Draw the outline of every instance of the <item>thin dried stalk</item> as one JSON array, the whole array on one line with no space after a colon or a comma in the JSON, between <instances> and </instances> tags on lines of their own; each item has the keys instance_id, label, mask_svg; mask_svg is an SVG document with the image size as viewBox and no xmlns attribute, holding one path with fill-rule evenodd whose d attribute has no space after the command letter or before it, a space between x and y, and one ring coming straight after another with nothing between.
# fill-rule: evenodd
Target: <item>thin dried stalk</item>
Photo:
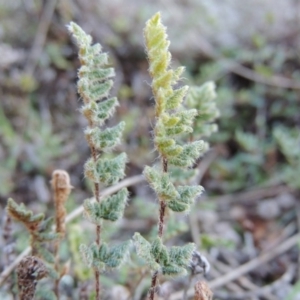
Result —
<instances>
[{"instance_id":1,"label":"thin dried stalk","mask_svg":"<svg viewBox=\"0 0 300 300\"><path fill-rule=\"evenodd\" d=\"M51 183L54 195L55 210L56 232L61 236L55 242L54 248L55 264L55 269L59 276L55 281L54 292L58 300L59 300L59 283L62 275L59 269L59 245L61 240L65 234L65 224L66 214L65 203L67 200L71 191L72 187L70 183L70 179L69 175L66 171L62 170L55 170L52 174L52 178Z\"/></svg>"}]
</instances>

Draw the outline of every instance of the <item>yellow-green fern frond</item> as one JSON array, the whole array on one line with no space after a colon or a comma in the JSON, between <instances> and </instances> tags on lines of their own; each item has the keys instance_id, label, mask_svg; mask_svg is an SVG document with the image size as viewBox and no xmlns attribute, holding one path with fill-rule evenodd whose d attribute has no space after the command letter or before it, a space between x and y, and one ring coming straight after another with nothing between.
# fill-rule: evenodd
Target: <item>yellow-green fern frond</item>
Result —
<instances>
[{"instance_id":1,"label":"yellow-green fern frond","mask_svg":"<svg viewBox=\"0 0 300 300\"><path fill-rule=\"evenodd\" d=\"M146 47L149 63L149 73L153 79L152 88L156 103L156 116L159 117L161 113L167 109L176 109L181 103L187 91L188 87L183 87L177 90L172 89L172 85L176 84L184 70L184 67L180 67L175 70L170 69L171 55L168 49L170 44L167 38L166 29L162 24L160 18L160 13L156 13L147 23L144 32Z\"/></svg>"}]
</instances>

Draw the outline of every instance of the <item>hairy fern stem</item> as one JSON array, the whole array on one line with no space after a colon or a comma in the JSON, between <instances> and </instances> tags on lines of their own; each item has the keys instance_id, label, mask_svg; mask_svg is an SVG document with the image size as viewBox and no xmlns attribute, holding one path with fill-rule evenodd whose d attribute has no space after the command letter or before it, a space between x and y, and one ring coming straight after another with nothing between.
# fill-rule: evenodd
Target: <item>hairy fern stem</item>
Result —
<instances>
[{"instance_id":1,"label":"hairy fern stem","mask_svg":"<svg viewBox=\"0 0 300 300\"><path fill-rule=\"evenodd\" d=\"M96 295L95 296L95 300L99 300L101 299L100 295L101 291L100 272L98 269L94 269L95 287L95 291ZM96 201L96 202L100 204L100 185L98 182L94 182L94 194ZM99 224L100 225L96 225L96 244L97 244L99 248L101 244L101 225ZM90 143L89 144L92 158L95 164L97 161L97 151L95 147ZM90 125L91 128L96 127L91 123L93 122L89 121Z\"/></svg>"},{"instance_id":2,"label":"hairy fern stem","mask_svg":"<svg viewBox=\"0 0 300 300\"><path fill-rule=\"evenodd\" d=\"M159 217L158 228L158 235L161 239L163 237L163 233L165 224L165 214L167 205L164 200L160 201ZM152 274L151 286L149 290L149 299L152 300L154 299L158 278L158 271L155 271L153 275ZM168 163L166 158L162 158L162 164L163 172L166 173L168 172Z\"/></svg>"}]
</instances>

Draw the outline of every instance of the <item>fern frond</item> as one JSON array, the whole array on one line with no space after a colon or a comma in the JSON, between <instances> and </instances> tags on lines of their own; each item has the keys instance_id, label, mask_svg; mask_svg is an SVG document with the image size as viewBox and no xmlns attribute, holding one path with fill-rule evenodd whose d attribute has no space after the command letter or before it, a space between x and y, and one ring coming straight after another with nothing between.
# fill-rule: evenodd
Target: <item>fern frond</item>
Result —
<instances>
[{"instance_id":1,"label":"fern frond","mask_svg":"<svg viewBox=\"0 0 300 300\"><path fill-rule=\"evenodd\" d=\"M148 166L146 166L144 170L144 174L146 178L150 185L158 195L160 201L170 201L171 199L179 197L179 195L175 187L172 183L167 173L164 173L157 170Z\"/></svg>"},{"instance_id":2,"label":"fern frond","mask_svg":"<svg viewBox=\"0 0 300 300\"><path fill-rule=\"evenodd\" d=\"M120 122L119 124L111 128L107 128L103 130L101 130L97 127L92 128L88 127L85 131L85 134L87 141L97 149L102 151L107 152L113 148L121 142L121 138L123 131L125 127L125 122Z\"/></svg>"},{"instance_id":3,"label":"fern frond","mask_svg":"<svg viewBox=\"0 0 300 300\"><path fill-rule=\"evenodd\" d=\"M81 109L81 111L85 117L89 120L91 120L92 124L98 125L99 126L103 125L106 120L114 114L116 108L119 104L117 98L115 97L99 102L90 102L84 105Z\"/></svg>"},{"instance_id":4,"label":"fern frond","mask_svg":"<svg viewBox=\"0 0 300 300\"><path fill-rule=\"evenodd\" d=\"M24 204L19 205L11 198L9 198L7 202L6 210L9 215L14 219L20 222L31 232L37 231L39 226L44 219L44 214L38 214L34 215L33 212L27 209Z\"/></svg>"},{"instance_id":5,"label":"fern frond","mask_svg":"<svg viewBox=\"0 0 300 300\"><path fill-rule=\"evenodd\" d=\"M144 238L139 234L141 233L136 232L133 237L134 244L137 252L138 256L143 259L148 266L149 266L152 271L157 271L160 269L160 265L156 262L151 252L151 244Z\"/></svg>"},{"instance_id":6,"label":"fern frond","mask_svg":"<svg viewBox=\"0 0 300 300\"><path fill-rule=\"evenodd\" d=\"M189 244L180 247L176 246L171 247L169 251L170 261L176 263L176 265L183 267L189 266L191 262L192 258L192 255L195 250L195 244L193 243L187 243Z\"/></svg>"},{"instance_id":7,"label":"fern frond","mask_svg":"<svg viewBox=\"0 0 300 300\"><path fill-rule=\"evenodd\" d=\"M95 202L91 199L86 199L84 202L84 212L86 217L93 223L97 225L102 225L102 219L111 221L115 221L121 218L123 214L127 201L128 195L128 191L125 187L115 194L109 197L105 198L99 203Z\"/></svg>"},{"instance_id":8,"label":"fern frond","mask_svg":"<svg viewBox=\"0 0 300 300\"><path fill-rule=\"evenodd\" d=\"M203 155L208 149L208 144L201 140L199 141L195 141L189 144L184 145L182 151L178 156L174 157L170 157L168 161L171 164L178 167L190 167L195 163L196 159Z\"/></svg>"},{"instance_id":9,"label":"fern frond","mask_svg":"<svg viewBox=\"0 0 300 300\"><path fill-rule=\"evenodd\" d=\"M116 268L121 266L125 261L128 257L129 253L129 249L131 245L131 241L127 241L123 243L122 244L111 247L109 255L105 262L106 266L110 268Z\"/></svg>"},{"instance_id":10,"label":"fern frond","mask_svg":"<svg viewBox=\"0 0 300 300\"><path fill-rule=\"evenodd\" d=\"M180 186L177 188L178 194L179 192L179 197L171 199L171 200L167 202L167 206L172 210L175 212L187 212L189 211L192 204L194 203L195 197L201 195L204 189L200 186Z\"/></svg>"},{"instance_id":11,"label":"fern frond","mask_svg":"<svg viewBox=\"0 0 300 300\"><path fill-rule=\"evenodd\" d=\"M219 117L220 113L218 109L214 100L216 97L215 86L215 82L208 82L199 87L191 87L186 97L186 105L191 108L195 108L198 113L194 121L193 127L194 129L194 135L199 136L200 138L205 136L209 136L218 129L217 125L213 122Z\"/></svg>"},{"instance_id":12,"label":"fern frond","mask_svg":"<svg viewBox=\"0 0 300 300\"><path fill-rule=\"evenodd\" d=\"M85 174L88 178L94 182L101 182L107 185L112 185L116 183L125 176L125 171L124 171L127 160L127 157L125 153L122 153L114 158L108 159L110 158L101 158L96 161L96 163L91 159L88 160L85 165Z\"/></svg>"},{"instance_id":13,"label":"fern frond","mask_svg":"<svg viewBox=\"0 0 300 300\"><path fill-rule=\"evenodd\" d=\"M102 200L101 203L102 218L106 220L115 221L119 219L123 216L124 210L127 202L128 196L129 194L127 189L123 187L120 191L113 195Z\"/></svg>"}]
</instances>

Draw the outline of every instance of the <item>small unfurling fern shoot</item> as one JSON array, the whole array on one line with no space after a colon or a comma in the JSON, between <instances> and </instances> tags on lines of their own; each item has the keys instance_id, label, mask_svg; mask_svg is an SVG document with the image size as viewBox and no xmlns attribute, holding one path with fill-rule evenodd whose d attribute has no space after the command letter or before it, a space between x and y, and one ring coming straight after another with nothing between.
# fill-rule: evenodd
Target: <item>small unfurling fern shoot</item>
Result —
<instances>
[{"instance_id":1,"label":"small unfurling fern shoot","mask_svg":"<svg viewBox=\"0 0 300 300\"><path fill-rule=\"evenodd\" d=\"M103 220L115 221L122 217L128 196L128 192L126 188L111 196L104 199L100 199L100 184L106 185L113 185L125 176L124 170L127 158L126 154L122 153L112 159L111 156L105 157L105 153L111 152L113 148L119 144L125 124L122 122L111 128L101 128L105 122L114 112L119 103L116 97L109 98L109 93L113 83L112 78L115 74L113 68L107 67L108 63L108 55L102 52L100 44L96 44L92 45L92 40L91 36L86 34L77 24L71 22L68 28L74 37L79 48L79 57L81 66L78 72L78 91L83 100L84 104L81 110L89 124L87 128L84 132L91 151L91 158L86 161L85 168L85 175L93 182L94 188L94 197L96 201L92 199L88 199L84 201L84 214L96 227L96 242L89 246L85 245L81 245L80 249L83 257L87 264L93 267L95 275L96 287L96 300L100 300L100 272L107 267L112 268L118 267L124 260L129 247L129 242L126 242L121 245L109 248L106 243L101 242L101 229Z\"/></svg>"}]
</instances>

